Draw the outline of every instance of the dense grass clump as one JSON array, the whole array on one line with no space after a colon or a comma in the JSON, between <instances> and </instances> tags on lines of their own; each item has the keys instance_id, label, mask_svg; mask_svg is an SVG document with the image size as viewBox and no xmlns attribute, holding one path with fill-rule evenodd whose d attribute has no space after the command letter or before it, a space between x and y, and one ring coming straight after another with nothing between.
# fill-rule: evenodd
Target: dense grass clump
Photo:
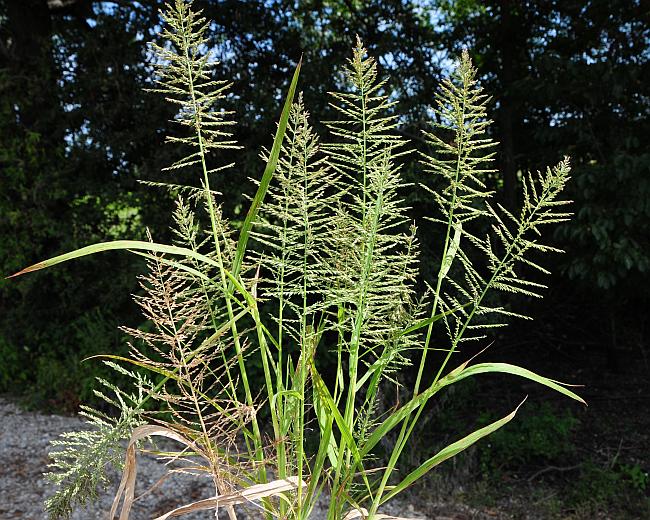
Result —
<instances>
[{"instance_id":1,"label":"dense grass clump","mask_svg":"<svg viewBox=\"0 0 650 520\"><path fill-rule=\"evenodd\" d=\"M569 218L561 195L570 171L568 159L542 173L523 176L523 206L516 214L493 202L483 180L491 173L495 144L488 136L487 102L466 52L435 98L432 126L423 136L431 151L420 158L422 177L435 176L445 187L429 191L432 214L422 229L440 225L445 238L440 245L442 261L424 296L417 297L419 230L408 222L400 158L411 152L409 141L399 134L395 102L387 96L376 64L358 39L342 76L341 91L330 93L336 120L324 122L329 132L323 139L314 132L308 112L296 90L300 64L295 72L271 149L261 153L267 164L243 224L238 230L222 215L217 179L235 165L216 160L238 154L229 130L235 120L223 106L230 84L215 78L206 43L207 22L184 0L174 0L163 13L165 46L154 45L154 88L177 106L178 131L167 139L184 154L165 170L172 175L182 170L196 174L196 184L157 183L177 195L172 245L146 241L117 241L93 245L32 266L26 272L101 251L123 248L145 257L149 266L136 301L150 325L146 330L124 329L133 339L128 355L105 354L105 362L132 384L118 386L102 379L98 394L118 411L117 418L84 408L94 431L67 434L57 445L51 477L61 488L46 504L51 517L66 517L74 506L94 497L98 485L105 483L103 468L121 453L120 440L129 439L123 477L111 513L127 519L134 497L136 456L143 440L162 435L181 444L182 450L165 456L212 477L216 497L181 506L160 519L192 511L225 507L235 519L234 504L258 501L265 517L307 519L324 487L330 492L329 519L380 518L379 507L438 465L511 421L517 410L453 442L406 475L394 471L426 404L447 386L482 373L505 373L527 378L582 402L562 384L506 363L448 364L466 341L480 341L490 329L503 325L503 317L524 315L489 303L492 291L538 296L542 285L522 276L522 272L545 271L534 255L555 250L540 239L544 228ZM254 359L262 367L264 395L255 395L249 372ZM384 463L376 459L380 441L391 432L396 439ZM337 359L333 378L319 372L319 357L332 354ZM444 360L430 375L427 358L432 350L444 350ZM447 331L446 344L433 343L435 325ZM416 375L406 387L404 374L406 366ZM262 415L270 424L267 434L259 421Z\"/></svg>"}]
</instances>

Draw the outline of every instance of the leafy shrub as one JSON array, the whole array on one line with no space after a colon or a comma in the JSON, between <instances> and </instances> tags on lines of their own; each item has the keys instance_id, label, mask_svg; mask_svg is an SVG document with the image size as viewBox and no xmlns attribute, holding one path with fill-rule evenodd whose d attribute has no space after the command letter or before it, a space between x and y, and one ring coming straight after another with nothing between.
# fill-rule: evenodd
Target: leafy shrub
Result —
<instances>
[{"instance_id":1,"label":"leafy shrub","mask_svg":"<svg viewBox=\"0 0 650 520\"><path fill-rule=\"evenodd\" d=\"M0 357L3 361L0 365L0 389L6 390L11 388L13 385L20 384L28 379L29 373L27 369L18 367L24 367L25 365L21 363L21 352L13 345L7 342L5 338L0 337Z\"/></svg>"},{"instance_id":2,"label":"leafy shrub","mask_svg":"<svg viewBox=\"0 0 650 520\"><path fill-rule=\"evenodd\" d=\"M111 511L127 518L134 499L135 457L141 440L158 436L171 438L184 446L173 459L182 466L187 449L201 462L189 462L214 480L216 498L189 504L160 518L224 506L233 518L232 504L261 500L266 517L307 519L325 485L331 490L328 519L361 516L376 518L379 507L438 465L511 421L517 410L453 442L404 477L394 472L426 404L447 386L481 373L505 373L527 378L582 402L578 396L560 384L519 367L503 363L461 364L449 371L448 364L463 342L481 340L489 329L503 325L498 317L522 315L503 307L490 305L486 296L493 291L537 296L543 285L520 275L523 268L546 272L533 255L556 250L539 239L545 226L568 219L561 196L571 168L567 159L542 173L524 176L523 205L517 215L494 203L482 179L491 172L495 144L487 136L487 97L476 84L476 73L466 52L435 98L433 127L423 135L432 152L421 157L422 172L440 179L445 188L429 191L434 209L424 228L439 225L444 230L439 269L423 299L414 294L418 270L417 228L408 225L400 160L410 152L409 142L396 131L399 121L374 62L358 39L342 78L341 90L330 95L338 119L327 122L328 140L322 143L296 90L300 64L294 74L272 148L262 153L267 164L244 222L237 233L222 214L213 179L231 166L217 161L238 149L230 134L231 114L221 107L229 85L214 78L205 36L209 25L183 0L175 0L164 12L166 46L152 45L155 73L153 89L178 106L178 133L167 138L186 153L166 170L199 172L197 185L159 184L177 195L172 245L146 241L115 241L92 245L29 267L20 274L106 250L131 250L145 257L149 266L136 301L151 326L146 330L124 328L134 341L127 356L105 355L106 364L131 381L130 386L101 380L101 396L119 412L117 419L85 407L94 431L67 434L53 453L53 479L61 488L46 504L51 517L69 516L74 504L93 498L105 479L103 469L121 448L120 438L129 438L123 478ZM324 337L333 338L336 369L331 381L320 373L317 360L328 347ZM374 453L383 437L392 432L397 434L386 465L376 468ZM262 365L264 399L254 397L249 364L254 357ZM427 375L427 354L442 349L445 357L431 378ZM448 333L445 346L431 343L436 322ZM313 453L308 453L305 433L311 426L319 436ZM270 418L271 446L259 422L263 408ZM396 386L406 398L387 407L379 406L393 393ZM404 369L414 363L414 385L404 387ZM476 222L487 221L491 234L480 234ZM89 473L90 458L97 469Z\"/></svg>"},{"instance_id":3,"label":"leafy shrub","mask_svg":"<svg viewBox=\"0 0 650 520\"><path fill-rule=\"evenodd\" d=\"M635 511L634 516L643 508L650 512L650 500L646 495L648 480L648 473L637 464L617 464L604 466L589 459L581 468L579 476L569 488L569 500L578 507L585 508L588 504L594 509L607 510L611 507L624 511L628 509ZM644 508L641 503L645 504Z\"/></svg>"},{"instance_id":4,"label":"leafy shrub","mask_svg":"<svg viewBox=\"0 0 650 520\"><path fill-rule=\"evenodd\" d=\"M559 416L550 405L544 403L540 406L528 406L526 412L518 421L506 429L502 429L494 433L487 442L478 446L478 455L482 472L488 476L493 476L495 472L502 468L520 468L525 465L548 463L565 460L573 454L575 447L572 441L572 434L579 421L568 411ZM488 424L492 421L490 413L479 418L479 424Z\"/></svg>"}]
</instances>

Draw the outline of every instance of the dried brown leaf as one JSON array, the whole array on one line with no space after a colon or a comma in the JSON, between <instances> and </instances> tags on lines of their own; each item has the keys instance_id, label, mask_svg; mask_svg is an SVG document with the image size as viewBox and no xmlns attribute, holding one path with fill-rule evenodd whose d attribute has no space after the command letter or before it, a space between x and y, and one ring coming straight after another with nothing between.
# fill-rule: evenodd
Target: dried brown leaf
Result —
<instances>
[{"instance_id":1,"label":"dried brown leaf","mask_svg":"<svg viewBox=\"0 0 650 520\"><path fill-rule=\"evenodd\" d=\"M364 507L359 509L355 509L350 511L344 516L343 520L364 519L368 517L368 512ZM377 514L373 517L378 520L421 520L417 518L412 518L398 517L382 514Z\"/></svg>"},{"instance_id":2,"label":"dried brown leaf","mask_svg":"<svg viewBox=\"0 0 650 520\"><path fill-rule=\"evenodd\" d=\"M277 496L283 493L297 489L299 482L298 477L286 477L288 478L273 481L266 484L258 484L237 492L194 502L175 509L155 519L156 520L164 520L176 516L180 516L195 511L214 509L223 506L231 506L249 503L266 497ZM302 486L307 486L303 481Z\"/></svg>"}]
</instances>

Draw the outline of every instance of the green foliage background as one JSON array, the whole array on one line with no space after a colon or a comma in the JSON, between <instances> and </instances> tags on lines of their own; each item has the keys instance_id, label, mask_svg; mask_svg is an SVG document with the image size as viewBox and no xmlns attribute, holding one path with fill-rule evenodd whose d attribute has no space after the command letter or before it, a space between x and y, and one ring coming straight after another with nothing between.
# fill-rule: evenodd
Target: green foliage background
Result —
<instances>
[{"instance_id":1,"label":"green foliage background","mask_svg":"<svg viewBox=\"0 0 650 520\"><path fill-rule=\"evenodd\" d=\"M573 171L568 190L577 216L558 230L555 243L569 253L556 258L544 311L530 301L528 312L537 318L535 336L523 326L500 335L498 345L538 342L578 367L602 362L593 380L602 385L602 375L631 366L628 357L646 359L648 293L650 268L650 7L642 0L579 1L575 0L306 0L298 2L283 0L194 0L214 23L210 41L220 61L219 78L235 81L229 105L237 114L236 138L244 148L233 155L238 166L221 177L227 216L238 218L262 166L257 152L270 144L281 102L297 60L303 55L302 81L304 100L315 121L332 119L326 93L341 85L340 71L358 33L378 61L402 119L401 131L426 152L416 137L428 116L439 78L462 48L469 48L485 90L495 95L491 106L501 174L490 180L505 205L515 205L522 170L571 156ZM173 162L171 147L162 146L164 135L173 133L171 108L158 96L147 93L150 56L145 44L159 32L158 1L40 0L0 0L0 275L8 275L36 261L95 242L117 238L143 239L148 226L162 243L172 205L167 193L143 188L137 180L162 180L161 168ZM126 347L117 325L137 326L141 320L130 296L142 267L125 255L109 252L16 280L0 280L0 392L23 396L31 405L74 412L80 400L89 401L92 380L104 370L100 363L80 361L97 353L122 353ZM519 425L494 437L492 447L480 447L477 458L493 476L496 462L519 467L583 457L572 453L574 418L554 415L550 409L538 407ZM648 494L647 461L625 460L603 465L600 454L582 466L572 488L574 502L624 502ZM417 189L407 195L412 217L420 221L429 212ZM440 261L425 241L421 269L435 275ZM450 418L432 411L429 424L443 425ZM534 359L537 343L515 356ZM514 453L505 448L525 438Z\"/></svg>"},{"instance_id":2,"label":"green foliage background","mask_svg":"<svg viewBox=\"0 0 650 520\"><path fill-rule=\"evenodd\" d=\"M412 137L424 123L441 73L463 46L470 48L487 91L496 93L493 106L502 175L491 180L506 204L512 204L521 173L533 164L550 164L569 153L575 169L571 189L578 217L558 232L557 243L569 251L556 267L556 302L572 317L558 321L559 334L570 334L576 321L593 326L614 361L623 328L627 338L643 328L650 260L650 157L645 136L650 135L649 9L640 1L593 2L534 0L529 2L453 0L405 1L195 1L215 23L211 35L216 56L222 61L220 76L235 82L229 106L239 114L235 136L247 152L236 152L237 165L220 186L230 216L239 215L249 176L258 176L261 164L256 152L270 141L283 92L299 57L303 57L304 100L316 120L328 120L327 93L341 83L333 71L340 69L358 32L391 80L388 86L403 117L402 133ZM169 163L168 148L160 146L171 110L156 96L145 93L150 56L144 43L158 32L158 2L0 0L0 272L7 275L37 260L87 244L116 237L143 238L147 226L162 231L171 205L166 193L144 190L136 181L161 179L160 166ZM19 281L0 281L0 392L28 393L36 403L74 409L79 396L85 393L98 365L78 361L97 352L118 352L125 347L115 326L138 324L130 296L139 267L121 254L94 258ZM415 192L409 198L414 218L427 213ZM435 270L438 262L424 242L425 270ZM610 319L594 319L603 310Z\"/></svg>"}]
</instances>

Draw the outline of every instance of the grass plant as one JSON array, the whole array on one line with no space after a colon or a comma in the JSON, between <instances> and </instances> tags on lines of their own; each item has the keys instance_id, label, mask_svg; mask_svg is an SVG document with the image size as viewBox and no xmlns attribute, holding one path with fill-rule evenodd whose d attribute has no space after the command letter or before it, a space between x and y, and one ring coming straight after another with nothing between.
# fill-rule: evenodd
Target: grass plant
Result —
<instances>
[{"instance_id":1,"label":"grass plant","mask_svg":"<svg viewBox=\"0 0 650 520\"><path fill-rule=\"evenodd\" d=\"M114 416L83 408L94 430L67 434L56 443L50 477L60 488L45 504L51 518L68 518L74 507L96 498L107 464L118 464L124 453L121 441L128 440L123 477L110 514L126 520L135 496L136 456L144 439L169 437L183 446L170 458L212 478L216 496L171 510L158 520L198 510L226 509L231 519L237 518L233 505L255 501L262 517L306 520L324 489L329 491L328 519L381 518L380 507L438 465L511 421L519 409L453 442L405 476L394 471L428 402L447 386L484 373L504 373L526 378L583 403L582 399L562 384L512 364L466 361L449 368L466 341L478 341L507 317L524 315L487 302L494 290L538 297L542 285L521 275L525 271L545 271L534 254L557 251L540 240L543 228L569 218L561 193L570 172L569 160L523 179L523 207L516 214L494 202L484 180L493 170L495 144L488 136L487 97L481 90L467 52L436 95L432 127L423 136L431 152L420 156L422 175L436 177L444 188L430 191L433 215L422 227L442 226L441 264L424 297L417 296L419 231L408 220L401 169L403 155L414 153L397 129L400 120L375 63L358 39L344 73L340 91L330 94L337 119L325 123L329 131L324 140L316 135L297 87L300 63L292 79L272 147L261 154L267 163L242 226L236 232L221 211L217 180L234 164L216 164L216 157L236 156L232 116L223 106L230 84L216 79L207 44L208 24L187 0L171 0L163 12L165 45L153 45L156 91L176 105L178 132L167 140L185 154L167 169L169 174L187 170L196 176L195 185L161 184L177 195L173 244L123 240L92 245L30 266L18 275L107 250L125 250L146 257L149 267L136 300L151 326L146 330L124 330L133 338L129 356L102 355L104 362L133 382L129 389L102 380L97 393L118 411ZM256 357L263 370L264 392L255 396L247 366ZM384 464L374 456L383 437L397 432L396 441ZM335 377L324 377L318 362L328 351L336 360ZM444 350L444 359L431 374L430 352ZM407 398L385 407L394 386ZM435 326L446 329L447 343L434 342ZM416 378L405 385L404 368L411 365ZM319 438L315 449L307 450L309 431ZM259 419L268 416L268 429Z\"/></svg>"}]
</instances>

